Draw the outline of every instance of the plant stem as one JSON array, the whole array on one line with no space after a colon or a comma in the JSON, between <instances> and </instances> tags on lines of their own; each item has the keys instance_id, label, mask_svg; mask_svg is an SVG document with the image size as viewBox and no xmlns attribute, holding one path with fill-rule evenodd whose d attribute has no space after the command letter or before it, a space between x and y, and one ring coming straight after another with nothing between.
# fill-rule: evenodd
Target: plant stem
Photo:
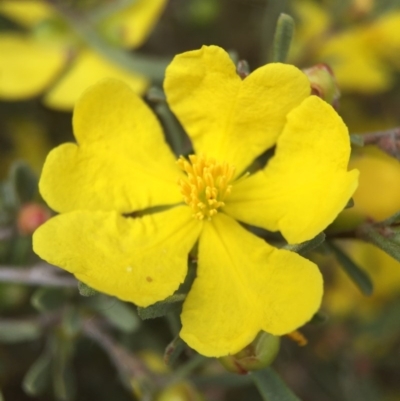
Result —
<instances>
[{"instance_id":1,"label":"plant stem","mask_svg":"<svg viewBox=\"0 0 400 401\"><path fill-rule=\"evenodd\" d=\"M23 268L15 266L0 266L0 282L5 282L18 283L30 285L39 285L55 287L77 287L77 281L74 277L68 276L62 276L57 268L47 263L41 263L27 268Z\"/></svg>"}]
</instances>

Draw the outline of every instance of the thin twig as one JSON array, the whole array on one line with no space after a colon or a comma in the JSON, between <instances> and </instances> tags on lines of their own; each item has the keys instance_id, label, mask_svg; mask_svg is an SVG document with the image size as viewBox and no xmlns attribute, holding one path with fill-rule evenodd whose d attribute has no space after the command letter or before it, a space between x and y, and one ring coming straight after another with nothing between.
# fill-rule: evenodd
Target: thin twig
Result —
<instances>
[{"instance_id":1,"label":"thin twig","mask_svg":"<svg viewBox=\"0 0 400 401\"><path fill-rule=\"evenodd\" d=\"M43 262L39 264L26 268L22 268L18 266L0 266L0 282L5 282L18 283L30 285L41 285L55 287L77 287L77 281L74 277L63 275L59 269L52 265Z\"/></svg>"},{"instance_id":2,"label":"thin twig","mask_svg":"<svg viewBox=\"0 0 400 401\"><path fill-rule=\"evenodd\" d=\"M14 227L2 227L4 228L0 228L0 241L6 240L12 238L15 232L15 231Z\"/></svg>"},{"instance_id":3,"label":"thin twig","mask_svg":"<svg viewBox=\"0 0 400 401\"><path fill-rule=\"evenodd\" d=\"M86 320L83 324L83 333L89 338L95 341L106 352L126 383L130 386L131 380L134 378L137 384L139 384L142 395L141 400L151 400L154 392L165 384L165 378L155 374L148 369L142 360L125 348L120 346L101 326L96 320Z\"/></svg>"},{"instance_id":4,"label":"thin twig","mask_svg":"<svg viewBox=\"0 0 400 401\"><path fill-rule=\"evenodd\" d=\"M396 127L394 128L382 131L379 131L362 134L362 137L364 141L364 145L375 145L390 155L400 160L400 127Z\"/></svg>"}]
</instances>

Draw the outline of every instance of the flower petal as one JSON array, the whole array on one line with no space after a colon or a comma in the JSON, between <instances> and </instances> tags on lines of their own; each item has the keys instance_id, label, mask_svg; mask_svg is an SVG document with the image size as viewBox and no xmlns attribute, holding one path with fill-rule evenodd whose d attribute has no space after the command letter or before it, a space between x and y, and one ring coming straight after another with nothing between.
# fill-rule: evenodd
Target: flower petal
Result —
<instances>
[{"instance_id":1,"label":"flower petal","mask_svg":"<svg viewBox=\"0 0 400 401\"><path fill-rule=\"evenodd\" d=\"M184 303L181 317L183 326L180 335L192 348L207 356L220 356L238 352L254 339L259 331L263 330L276 335L282 335L294 330L308 321L319 307L322 295L322 278L317 267L311 262L292 252L275 249L256 236L247 231L231 218L221 213L213 217L212 223L205 222L199 245L199 261L197 277Z\"/></svg>"},{"instance_id":2,"label":"flower petal","mask_svg":"<svg viewBox=\"0 0 400 401\"><path fill-rule=\"evenodd\" d=\"M50 152L44 166L40 182L40 190L43 197L54 210L64 212L81 209L86 210L116 210L124 214L150 207L177 203L183 200L176 180L183 174L175 164L175 158L165 141L161 128L156 118L145 103L126 85L117 80L105 80L87 90L77 103L73 118L74 132L80 146L72 144L64 144Z\"/></svg>"},{"instance_id":3,"label":"flower petal","mask_svg":"<svg viewBox=\"0 0 400 401\"><path fill-rule=\"evenodd\" d=\"M45 260L74 274L78 279L97 290L141 306L146 306L170 296L184 280L187 270L187 256L197 239L201 229L201 223L191 217L191 209L183 205L163 212L133 219L123 217L114 212L101 212L79 211L58 215L41 226L34 234L33 243L34 251Z\"/></svg>"},{"instance_id":4,"label":"flower petal","mask_svg":"<svg viewBox=\"0 0 400 401\"><path fill-rule=\"evenodd\" d=\"M145 77L139 75L135 75L131 72L123 69L105 59L93 52L83 50L78 56L74 63L66 73L46 95L44 100L45 104L53 108L67 111L72 109L76 102L85 90L99 81L105 78L111 78L120 79L130 86L133 91L138 94L143 94L147 88L149 83Z\"/></svg>"},{"instance_id":5,"label":"flower petal","mask_svg":"<svg viewBox=\"0 0 400 401\"><path fill-rule=\"evenodd\" d=\"M48 5L45 1L31 0L2 0L0 3L0 13L4 15L18 23L26 27L33 27L44 20L49 19L55 16L55 13L50 5Z\"/></svg>"},{"instance_id":6,"label":"flower petal","mask_svg":"<svg viewBox=\"0 0 400 401\"><path fill-rule=\"evenodd\" d=\"M61 71L65 64L67 55L64 49L43 44L33 39L20 34L12 33L5 33L0 35L0 98L11 100L20 100L29 98L40 94L56 77Z\"/></svg>"},{"instance_id":7,"label":"flower petal","mask_svg":"<svg viewBox=\"0 0 400 401\"><path fill-rule=\"evenodd\" d=\"M225 51L217 46L204 46L199 50L187 52L176 56L167 69L164 86L169 104L192 140L195 151L235 165L237 173L241 172L259 155L274 144L284 125L286 114L310 94L310 85L304 74L294 66L281 64L268 64L256 70L242 81L237 74L235 66Z\"/></svg>"},{"instance_id":8,"label":"flower petal","mask_svg":"<svg viewBox=\"0 0 400 401\"><path fill-rule=\"evenodd\" d=\"M133 4L116 13L102 24L105 35L111 38L116 38L117 42L122 44L126 47L138 47L143 43L158 20L166 4L166 0L136 0Z\"/></svg>"},{"instance_id":9,"label":"flower petal","mask_svg":"<svg viewBox=\"0 0 400 401\"><path fill-rule=\"evenodd\" d=\"M346 171L350 153L350 143L347 128L331 106L313 95L288 115L287 122L282 134L278 139L276 153L264 170L234 186L232 193L227 200L224 211L241 221L274 231L280 230L289 243L298 243L311 239L328 226L345 206L357 187L358 179L358 170Z\"/></svg>"}]
</instances>

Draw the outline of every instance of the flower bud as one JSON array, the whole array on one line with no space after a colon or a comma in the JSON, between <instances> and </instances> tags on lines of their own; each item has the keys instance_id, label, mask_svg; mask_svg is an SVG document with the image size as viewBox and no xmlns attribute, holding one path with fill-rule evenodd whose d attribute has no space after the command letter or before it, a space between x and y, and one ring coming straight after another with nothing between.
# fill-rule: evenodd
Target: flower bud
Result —
<instances>
[{"instance_id":1,"label":"flower bud","mask_svg":"<svg viewBox=\"0 0 400 401\"><path fill-rule=\"evenodd\" d=\"M203 401L204 399L196 390L193 386L186 382L181 382L168 387L165 389L157 396L156 401Z\"/></svg>"},{"instance_id":2,"label":"flower bud","mask_svg":"<svg viewBox=\"0 0 400 401\"><path fill-rule=\"evenodd\" d=\"M36 229L50 218L51 214L49 209L43 205L35 203L27 203L21 207L18 213L17 220L17 224L18 232L22 235L31 235Z\"/></svg>"},{"instance_id":3,"label":"flower bud","mask_svg":"<svg viewBox=\"0 0 400 401\"><path fill-rule=\"evenodd\" d=\"M302 70L307 76L310 82L312 90L312 94L316 95L332 105L336 108L340 96L340 92L333 72L331 68L326 64L321 63L316 65L309 68Z\"/></svg>"},{"instance_id":4,"label":"flower bud","mask_svg":"<svg viewBox=\"0 0 400 401\"><path fill-rule=\"evenodd\" d=\"M265 332L260 332L252 343L236 354L219 358L219 360L226 370L235 373L242 374L246 374L250 371L259 370L269 366L274 360L278 353L280 345L280 337L274 336Z\"/></svg>"}]
</instances>

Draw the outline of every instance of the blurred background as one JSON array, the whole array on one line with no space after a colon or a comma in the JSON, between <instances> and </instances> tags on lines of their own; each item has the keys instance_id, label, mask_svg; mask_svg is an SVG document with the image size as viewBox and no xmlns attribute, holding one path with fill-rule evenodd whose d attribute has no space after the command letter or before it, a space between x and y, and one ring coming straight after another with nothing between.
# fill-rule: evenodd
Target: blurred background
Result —
<instances>
[{"instance_id":1,"label":"blurred background","mask_svg":"<svg viewBox=\"0 0 400 401\"><path fill-rule=\"evenodd\" d=\"M179 401L209 400L254 401L267 399L257 391L251 376L229 373L217 360L197 356L178 339L180 302L170 305L161 318L153 319L152 311L137 311L135 306L92 291L68 275L41 262L31 249L32 231L54 214L39 197L38 184L41 168L49 150L61 143L74 140L71 121L74 102L88 86L105 77L116 77L124 80L149 103L166 129L167 138L173 147L177 123L163 100L162 83L165 67L175 54L210 44L218 45L229 51L234 61L245 60L238 71L251 70L273 60L273 43L277 18L283 11L293 17L295 24L294 36L286 61L306 71L314 92L333 105L346 123L352 136L353 149L350 167L361 170L360 185L353 199L355 204L344 211L326 232L327 241L306 255L320 266L325 279L325 294L322 309L300 332L307 339L282 338L280 352L272 367L300 399L310 401L400 401L400 268L396 218L382 224L394 233L390 255L381 247L364 242L358 227L384 221L399 212L400 202L400 12L400 0L91 0L0 0L0 392L0 400L11 401L39 400L114 401L140 400ZM271 240L281 245L278 236Z\"/></svg>"}]
</instances>

